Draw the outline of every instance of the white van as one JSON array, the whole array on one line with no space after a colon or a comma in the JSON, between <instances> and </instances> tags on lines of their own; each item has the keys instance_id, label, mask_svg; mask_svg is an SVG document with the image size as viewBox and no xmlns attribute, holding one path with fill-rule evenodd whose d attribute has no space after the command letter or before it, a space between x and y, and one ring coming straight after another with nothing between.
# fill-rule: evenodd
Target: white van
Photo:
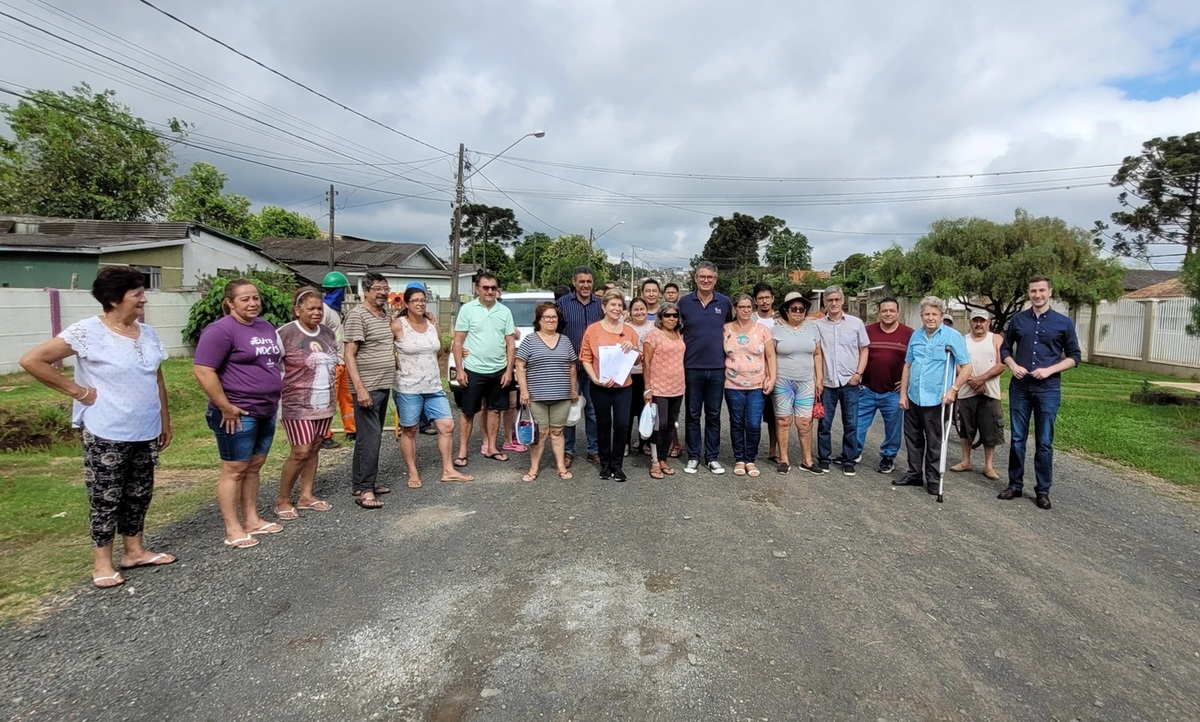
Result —
<instances>
[{"instance_id":1,"label":"white van","mask_svg":"<svg viewBox=\"0 0 1200 722\"><path fill-rule=\"evenodd\" d=\"M513 315L514 325L518 331L516 345L520 345L520 339L533 332L534 311L539 303L555 301L553 293L548 291L530 291L526 292L502 292L501 301L510 311ZM461 398L463 390L458 381L454 358L452 352L447 364L447 378L449 387L457 406L461 406Z\"/></svg>"}]
</instances>

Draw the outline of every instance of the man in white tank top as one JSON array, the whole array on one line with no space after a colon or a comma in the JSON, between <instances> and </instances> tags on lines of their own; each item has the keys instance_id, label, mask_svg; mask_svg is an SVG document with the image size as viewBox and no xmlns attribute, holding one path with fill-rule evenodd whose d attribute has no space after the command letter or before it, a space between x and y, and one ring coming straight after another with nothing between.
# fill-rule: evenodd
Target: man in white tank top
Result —
<instances>
[{"instance_id":1,"label":"man in white tank top","mask_svg":"<svg viewBox=\"0 0 1200 722\"><path fill-rule=\"evenodd\" d=\"M984 476L995 481L1000 478L993 465L995 448L1003 439L1004 426L999 377L1005 367L1000 359L1001 336L990 331L991 315L986 311L974 308L970 315L970 332L963 334L971 364L970 376L958 394L957 426L962 448L962 461L950 469L955 472L972 471L971 454L976 435L984 448Z\"/></svg>"}]
</instances>

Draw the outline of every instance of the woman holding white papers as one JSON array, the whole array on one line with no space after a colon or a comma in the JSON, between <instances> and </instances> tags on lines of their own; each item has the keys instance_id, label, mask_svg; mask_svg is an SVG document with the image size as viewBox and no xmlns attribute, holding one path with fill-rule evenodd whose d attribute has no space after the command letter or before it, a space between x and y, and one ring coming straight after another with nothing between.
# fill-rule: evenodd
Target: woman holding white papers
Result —
<instances>
[{"instance_id":1,"label":"woman holding white papers","mask_svg":"<svg viewBox=\"0 0 1200 722\"><path fill-rule=\"evenodd\" d=\"M592 402L596 411L600 478L624 482L627 478L622 466L624 446L630 435L631 378L632 367L638 356L636 332L623 321L625 306L623 294L618 290L611 290L605 293L602 304L604 314L601 320L588 326L582 338L580 353L580 360L592 383Z\"/></svg>"}]
</instances>

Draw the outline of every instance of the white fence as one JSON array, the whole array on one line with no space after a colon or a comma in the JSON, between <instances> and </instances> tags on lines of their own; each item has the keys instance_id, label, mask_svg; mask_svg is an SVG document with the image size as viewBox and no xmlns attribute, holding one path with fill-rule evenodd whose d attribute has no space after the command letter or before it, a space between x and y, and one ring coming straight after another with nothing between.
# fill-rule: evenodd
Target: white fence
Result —
<instances>
[{"instance_id":1,"label":"white fence","mask_svg":"<svg viewBox=\"0 0 1200 722\"><path fill-rule=\"evenodd\" d=\"M1143 355L1144 328L1146 323L1146 302L1129 299L1120 299L1115 302L1104 302L1096 309L1095 354L1130 359L1141 359Z\"/></svg>"},{"instance_id":2,"label":"white fence","mask_svg":"<svg viewBox=\"0 0 1200 722\"><path fill-rule=\"evenodd\" d=\"M1196 367L1200 364L1200 339L1186 334L1186 327L1191 320L1192 308L1196 303L1192 298L1175 298L1158 302L1156 313L1156 324L1152 338L1150 357L1153 361Z\"/></svg>"},{"instance_id":3,"label":"white fence","mask_svg":"<svg viewBox=\"0 0 1200 722\"><path fill-rule=\"evenodd\" d=\"M18 362L21 355L30 348L52 337L53 319L51 308L51 294L48 290L0 288L0 308L7 309L5 321L0 325L0 374L20 371ZM190 356L192 348L184 343L181 332L186 325L191 306L202 296L194 292L175 292L147 291L147 303L145 309L145 322L156 330L172 356ZM87 290L59 290L59 329L64 328L77 321L100 312L100 306Z\"/></svg>"}]
</instances>

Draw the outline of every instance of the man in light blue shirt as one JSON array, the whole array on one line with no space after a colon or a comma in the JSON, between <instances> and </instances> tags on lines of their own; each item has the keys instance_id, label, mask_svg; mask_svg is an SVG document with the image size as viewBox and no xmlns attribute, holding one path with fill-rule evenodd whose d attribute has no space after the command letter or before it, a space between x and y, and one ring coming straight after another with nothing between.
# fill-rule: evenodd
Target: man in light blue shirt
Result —
<instances>
[{"instance_id":1,"label":"man in light blue shirt","mask_svg":"<svg viewBox=\"0 0 1200 722\"><path fill-rule=\"evenodd\" d=\"M912 334L907 348L900 389L900 406L904 411L904 431L908 468L906 476L891 482L898 486L925 486L929 494L936 494L941 445L950 405L956 400L958 391L970 376L970 360L962 335L949 326L943 324L945 309L941 299L928 295L920 303L922 328Z\"/></svg>"}]
</instances>

